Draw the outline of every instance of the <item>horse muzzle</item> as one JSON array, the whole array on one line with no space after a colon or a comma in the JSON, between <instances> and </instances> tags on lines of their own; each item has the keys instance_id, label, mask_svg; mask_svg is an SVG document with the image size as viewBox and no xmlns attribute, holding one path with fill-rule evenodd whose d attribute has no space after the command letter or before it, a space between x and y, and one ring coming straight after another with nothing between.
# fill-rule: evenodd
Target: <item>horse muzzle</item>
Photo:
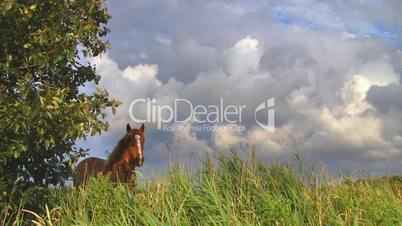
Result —
<instances>
[{"instance_id":1,"label":"horse muzzle","mask_svg":"<svg viewBox=\"0 0 402 226\"><path fill-rule=\"evenodd\" d=\"M144 158L138 160L136 165L138 166L136 167L141 167L142 166L144 162Z\"/></svg>"}]
</instances>

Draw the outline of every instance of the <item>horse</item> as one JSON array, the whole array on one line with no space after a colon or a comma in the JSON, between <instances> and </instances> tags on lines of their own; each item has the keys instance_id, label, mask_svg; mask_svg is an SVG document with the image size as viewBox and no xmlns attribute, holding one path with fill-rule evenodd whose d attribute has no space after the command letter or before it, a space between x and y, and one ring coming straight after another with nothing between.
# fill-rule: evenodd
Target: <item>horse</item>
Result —
<instances>
[{"instance_id":1,"label":"horse","mask_svg":"<svg viewBox=\"0 0 402 226\"><path fill-rule=\"evenodd\" d=\"M143 166L144 160L143 152L144 148L144 132L145 128L143 123L139 129L131 129L129 122L126 126L127 133L118 143L106 160L101 158L93 157L89 157L81 161L77 166L75 170L76 175L74 179L74 185L86 184L91 176L95 176L101 174L106 176L112 180L110 181L116 182L131 183L131 182L136 165L138 167Z\"/></svg>"}]
</instances>

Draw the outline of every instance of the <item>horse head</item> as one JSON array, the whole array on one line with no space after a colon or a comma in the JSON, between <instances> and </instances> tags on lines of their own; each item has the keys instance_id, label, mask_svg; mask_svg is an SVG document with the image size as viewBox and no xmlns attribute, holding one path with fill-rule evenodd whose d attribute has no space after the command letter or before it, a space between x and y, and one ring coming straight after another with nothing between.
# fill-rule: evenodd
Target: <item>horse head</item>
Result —
<instances>
[{"instance_id":1,"label":"horse head","mask_svg":"<svg viewBox=\"0 0 402 226\"><path fill-rule=\"evenodd\" d=\"M126 127L127 133L123 139L125 139L127 145L127 149L130 154L131 158L131 163L135 164L133 165L139 167L143 165L144 161L144 154L143 156L144 144L145 141L144 136L144 132L145 128L143 123L139 129L132 129L129 123L128 123Z\"/></svg>"}]
</instances>

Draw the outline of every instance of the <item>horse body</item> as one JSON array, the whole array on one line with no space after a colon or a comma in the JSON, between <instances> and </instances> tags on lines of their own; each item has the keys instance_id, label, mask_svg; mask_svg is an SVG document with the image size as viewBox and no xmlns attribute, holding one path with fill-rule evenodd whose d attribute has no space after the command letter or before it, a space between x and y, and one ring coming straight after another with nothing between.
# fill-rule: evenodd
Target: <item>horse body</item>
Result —
<instances>
[{"instance_id":1,"label":"horse body","mask_svg":"<svg viewBox=\"0 0 402 226\"><path fill-rule=\"evenodd\" d=\"M99 173L102 172L105 164L105 160L100 158L94 157L90 157L83 160L77 165L76 170L76 176L74 179L74 183L75 185L84 183L84 184L88 181L89 177L94 176Z\"/></svg>"},{"instance_id":2,"label":"horse body","mask_svg":"<svg viewBox=\"0 0 402 226\"><path fill-rule=\"evenodd\" d=\"M140 167L144 161L143 155L144 137L144 127L143 123L140 129L132 129L128 123L127 126L127 134L122 138L109 156L107 160L94 157L90 157L83 160L76 166L76 176L74 181L74 185L85 184L90 177L101 173L109 177L112 181L117 182L117 181L121 182L130 183L133 176L133 172L136 166Z\"/></svg>"}]
</instances>

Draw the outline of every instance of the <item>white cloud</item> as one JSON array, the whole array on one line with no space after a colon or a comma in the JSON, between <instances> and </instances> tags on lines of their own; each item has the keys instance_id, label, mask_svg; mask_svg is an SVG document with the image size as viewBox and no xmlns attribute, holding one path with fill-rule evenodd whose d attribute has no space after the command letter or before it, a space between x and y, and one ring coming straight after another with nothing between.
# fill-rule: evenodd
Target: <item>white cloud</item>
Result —
<instances>
[{"instance_id":1,"label":"white cloud","mask_svg":"<svg viewBox=\"0 0 402 226\"><path fill-rule=\"evenodd\" d=\"M207 141L205 139L201 139L197 138L196 133L190 130L178 130L173 132L173 146L176 151L176 152L185 154L186 153L190 153L195 154L199 156L201 156L205 154L205 152L212 152L212 150L208 145ZM192 124L190 124L184 123L183 125L188 127Z\"/></svg>"},{"instance_id":2,"label":"white cloud","mask_svg":"<svg viewBox=\"0 0 402 226\"><path fill-rule=\"evenodd\" d=\"M219 128L213 131L212 136L213 142L216 147L221 150L224 149L228 149L232 147L232 146L236 146L240 144L244 144L248 141L247 140L244 135L241 131L239 127L239 125L234 125L236 126L232 127L229 125L220 125Z\"/></svg>"},{"instance_id":3,"label":"white cloud","mask_svg":"<svg viewBox=\"0 0 402 226\"><path fill-rule=\"evenodd\" d=\"M262 54L261 49L260 43L258 39L248 36L236 42L234 46L228 50L225 54L225 59L227 67L228 74L234 76L245 76L249 74L253 71L257 70L259 64L259 60Z\"/></svg>"},{"instance_id":4,"label":"white cloud","mask_svg":"<svg viewBox=\"0 0 402 226\"><path fill-rule=\"evenodd\" d=\"M362 147L367 144L374 143L383 144L384 142L381 137L382 125L382 121L376 117L368 116L361 116L347 115L335 116L328 108L324 108L318 112L318 119L322 126L323 131L330 137L338 141L347 143L353 146Z\"/></svg>"},{"instance_id":5,"label":"white cloud","mask_svg":"<svg viewBox=\"0 0 402 226\"><path fill-rule=\"evenodd\" d=\"M129 66L122 71L123 77L128 79L134 82L143 82L143 80L149 80L155 79L158 72L158 65L154 64L151 65L147 64L140 64L133 67ZM161 85L159 81L157 81L157 85Z\"/></svg>"},{"instance_id":6,"label":"white cloud","mask_svg":"<svg viewBox=\"0 0 402 226\"><path fill-rule=\"evenodd\" d=\"M298 144L304 139L304 134L301 133L294 129L292 125L287 125L276 129L274 133L270 133L258 127L254 127L247 136L247 140L248 144L254 146L260 153L266 157L269 157L271 153L277 156L288 157L297 151L296 149Z\"/></svg>"},{"instance_id":7,"label":"white cloud","mask_svg":"<svg viewBox=\"0 0 402 226\"><path fill-rule=\"evenodd\" d=\"M315 106L310 103L308 98L301 91L295 91L288 100L292 110L297 111L304 116L307 123L298 124L300 125L292 131L297 131L312 131L307 139L302 142L300 147L306 152L316 155L325 155L325 153L336 155L337 152L346 159L350 158L355 159L361 158L380 159L398 158L401 154L401 149L395 146L392 141L386 140L383 136L384 123L382 118L375 114L376 110L366 100L367 93L371 86L376 85L386 85L400 81L394 72L386 74L393 70L380 70L385 67L374 67L370 66L371 70L367 71L363 70L362 74L354 75L350 80L346 80L344 84L339 91L342 102L332 107L325 106ZM371 73L379 73L374 77ZM358 155L361 157L352 157Z\"/></svg>"}]
</instances>

